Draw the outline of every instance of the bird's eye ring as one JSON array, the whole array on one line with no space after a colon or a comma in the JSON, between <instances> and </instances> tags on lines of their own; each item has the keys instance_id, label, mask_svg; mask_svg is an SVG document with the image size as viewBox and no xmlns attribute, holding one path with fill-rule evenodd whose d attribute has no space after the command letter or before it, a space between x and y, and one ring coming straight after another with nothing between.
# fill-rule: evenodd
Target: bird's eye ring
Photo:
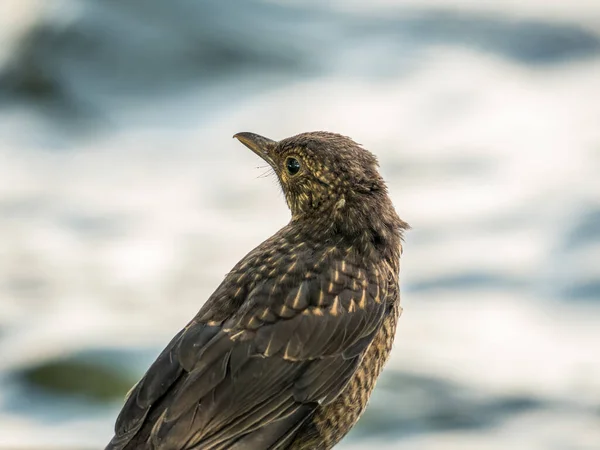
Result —
<instances>
[{"instance_id":1,"label":"bird's eye ring","mask_svg":"<svg viewBox=\"0 0 600 450\"><path fill-rule=\"evenodd\" d=\"M292 157L288 157L286 160L286 168L289 174L293 176L294 175L295 175L300 171L301 167L300 163L296 158Z\"/></svg>"}]
</instances>

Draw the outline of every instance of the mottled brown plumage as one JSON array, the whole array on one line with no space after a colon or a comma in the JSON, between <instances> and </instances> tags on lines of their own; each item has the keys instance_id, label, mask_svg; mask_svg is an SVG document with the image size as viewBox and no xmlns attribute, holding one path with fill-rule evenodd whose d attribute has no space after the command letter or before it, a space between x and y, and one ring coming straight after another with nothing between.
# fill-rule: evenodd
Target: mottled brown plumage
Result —
<instances>
[{"instance_id":1,"label":"mottled brown plumage","mask_svg":"<svg viewBox=\"0 0 600 450\"><path fill-rule=\"evenodd\" d=\"M291 222L252 251L235 266L189 324L175 336L128 397L115 425L115 435L106 450L135 449L172 450L196 449L209 450L239 449L254 450L324 450L332 448L352 427L363 412L391 348L400 312L398 282L402 230L408 227L398 217L387 194L385 183L379 174L375 157L350 139L336 134L314 131L276 142L251 133L239 133L235 137L269 163L276 172L292 214Z\"/></svg>"}]
</instances>

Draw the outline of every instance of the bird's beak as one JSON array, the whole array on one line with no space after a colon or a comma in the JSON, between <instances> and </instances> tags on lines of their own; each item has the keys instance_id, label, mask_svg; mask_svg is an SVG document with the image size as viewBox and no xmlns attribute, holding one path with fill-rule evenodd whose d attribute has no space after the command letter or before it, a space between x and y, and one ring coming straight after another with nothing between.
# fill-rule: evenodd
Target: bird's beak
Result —
<instances>
[{"instance_id":1,"label":"bird's beak","mask_svg":"<svg viewBox=\"0 0 600 450\"><path fill-rule=\"evenodd\" d=\"M243 144L259 156L274 168L276 167L272 156L277 142L264 137L250 132L241 132L234 135L233 137L239 140Z\"/></svg>"}]
</instances>

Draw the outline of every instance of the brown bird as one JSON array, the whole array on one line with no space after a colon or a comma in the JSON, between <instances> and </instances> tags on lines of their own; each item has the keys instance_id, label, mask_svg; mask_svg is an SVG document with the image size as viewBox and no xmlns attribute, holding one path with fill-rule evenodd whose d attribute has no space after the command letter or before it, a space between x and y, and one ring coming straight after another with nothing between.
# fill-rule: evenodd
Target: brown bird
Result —
<instances>
[{"instance_id":1,"label":"brown bird","mask_svg":"<svg viewBox=\"0 0 600 450\"><path fill-rule=\"evenodd\" d=\"M268 163L277 175L292 215L289 223L243 258L226 277L189 324L175 336L129 395L115 425L115 435L105 449L202 450L242 449L247 450L330 450L351 429L363 412L391 349L400 312L398 280L402 233L409 226L397 217L374 155L346 137L328 132L304 133L278 142L250 133L239 133L234 136Z\"/></svg>"}]
</instances>

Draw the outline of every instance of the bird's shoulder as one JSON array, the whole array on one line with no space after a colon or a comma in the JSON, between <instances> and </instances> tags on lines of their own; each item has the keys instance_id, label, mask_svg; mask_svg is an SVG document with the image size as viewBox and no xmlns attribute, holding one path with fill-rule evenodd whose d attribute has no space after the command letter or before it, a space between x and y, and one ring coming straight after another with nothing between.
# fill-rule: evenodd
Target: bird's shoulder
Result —
<instances>
[{"instance_id":1,"label":"bird's shoulder","mask_svg":"<svg viewBox=\"0 0 600 450\"><path fill-rule=\"evenodd\" d=\"M264 433L279 441L288 435L275 429L278 418L289 417L290 425L302 423L318 405L330 403L345 386L382 323L387 310L390 287L385 264L367 260L355 249L335 243L315 245L306 240L296 243L274 239L253 250L233 268L197 315L170 343L133 391L117 421L115 437L110 448L115 449L150 440L160 449L162 442L182 438L195 430L204 429L192 440L210 449L214 439L236 439L263 421ZM260 415L246 416L244 410L260 403L271 418L265 422Z\"/></svg>"},{"instance_id":2,"label":"bird's shoulder","mask_svg":"<svg viewBox=\"0 0 600 450\"><path fill-rule=\"evenodd\" d=\"M274 236L256 248L233 267L196 316L195 322L214 324L228 322L230 327L234 321L238 327L246 327L251 330L277 319L289 319L300 313L309 314L334 313L345 311L352 312L358 309L367 307L367 301L380 302L385 300L390 284L390 265L382 259L364 255L354 246L339 239L326 242L312 241L308 238L300 239L283 235Z\"/></svg>"}]
</instances>

